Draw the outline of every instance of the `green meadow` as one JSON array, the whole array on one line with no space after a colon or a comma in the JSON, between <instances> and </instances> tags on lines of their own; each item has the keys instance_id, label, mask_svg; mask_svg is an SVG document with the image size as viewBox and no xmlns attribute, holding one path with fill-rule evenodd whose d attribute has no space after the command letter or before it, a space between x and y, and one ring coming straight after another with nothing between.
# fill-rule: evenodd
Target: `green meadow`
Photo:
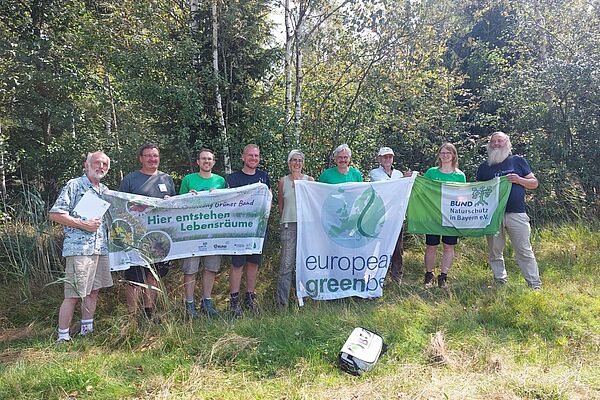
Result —
<instances>
[{"instance_id":1,"label":"green meadow","mask_svg":"<svg viewBox=\"0 0 600 400\"><path fill-rule=\"evenodd\" d=\"M405 276L401 287L389 282L383 297L375 300L346 299L326 302L307 301L304 307L291 306L286 310L277 309L272 301L278 265L278 253L271 248L259 276L262 314L233 320L223 311L222 318L187 320L182 307L182 275L177 268L162 283L165 294L159 302L160 323L128 317L124 304L123 282L101 294L93 337L77 337L69 344L55 344L57 313L63 295L60 283L30 288L28 297L23 295L23 288L8 281L0 290L0 399L457 399L600 399L600 287L598 283L600 234L595 228L580 224L535 230L533 239L543 281L542 292L528 290L508 247L506 254L509 276L508 285L494 286L486 260L486 241L472 237L459 242L455 263L449 275L449 290L423 288L423 246L419 237L409 235L405 257ZM337 353L354 327L361 326L380 332L389 348L372 371L355 378L337 368ZM227 267L218 276L215 299L219 310L227 309Z\"/></svg>"}]
</instances>

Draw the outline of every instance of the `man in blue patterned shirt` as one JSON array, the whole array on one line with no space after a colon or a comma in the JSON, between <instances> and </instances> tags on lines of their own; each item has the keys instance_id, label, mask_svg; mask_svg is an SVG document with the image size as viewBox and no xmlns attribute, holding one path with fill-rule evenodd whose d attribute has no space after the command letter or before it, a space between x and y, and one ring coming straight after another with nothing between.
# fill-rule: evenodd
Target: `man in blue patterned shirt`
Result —
<instances>
[{"instance_id":1,"label":"man in blue patterned shirt","mask_svg":"<svg viewBox=\"0 0 600 400\"><path fill-rule=\"evenodd\" d=\"M62 190L54 205L49 212L49 219L64 226L64 241L62 255L66 258L64 295L64 299L59 311L58 343L71 340L69 329L77 302L81 299L81 336L93 332L93 318L100 288L111 287L113 283L109 266L108 253L107 228L103 217L88 219L82 218L74 211L77 204L87 191L99 197L108 188L99 182L107 173L110 167L110 158L100 150L93 153L89 153L84 164L85 174L79 178L71 179Z\"/></svg>"}]
</instances>

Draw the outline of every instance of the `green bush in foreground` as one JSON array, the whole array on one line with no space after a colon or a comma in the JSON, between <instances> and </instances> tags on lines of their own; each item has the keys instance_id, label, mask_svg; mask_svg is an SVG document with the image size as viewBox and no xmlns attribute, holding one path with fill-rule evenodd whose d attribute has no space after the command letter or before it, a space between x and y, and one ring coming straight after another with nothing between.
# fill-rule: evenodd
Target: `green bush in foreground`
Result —
<instances>
[{"instance_id":1,"label":"green bush in foreground","mask_svg":"<svg viewBox=\"0 0 600 400\"><path fill-rule=\"evenodd\" d=\"M28 302L14 305L11 286L3 287L0 306L7 312L0 322L8 328L0 335L0 398L47 399L72 398L263 399L600 399L600 290L593 279L600 266L597 256L600 234L584 226L566 226L540 230L534 243L545 287L541 293L528 290L512 258L508 253L509 284L501 287L491 286L491 273L486 265L485 246L482 239L465 239L458 245L456 262L450 274L450 290L422 288L422 249L414 242L406 253L406 282L400 287L388 285L382 298L374 300L347 299L325 302L308 301L305 307L278 311L270 303L278 259L270 256L261 271L260 292L265 312L258 317L183 320L180 273L171 274L165 283L169 293L163 304L163 322L159 325L126 317L121 286L103 294L97 314L96 332L92 338L75 337L71 344L60 346L54 343L56 316L61 294L59 286L48 288ZM390 347L373 371L357 378L343 373L336 366L337 352L354 326L364 326L380 332ZM226 272L219 274L217 303L220 308L226 307Z\"/></svg>"}]
</instances>

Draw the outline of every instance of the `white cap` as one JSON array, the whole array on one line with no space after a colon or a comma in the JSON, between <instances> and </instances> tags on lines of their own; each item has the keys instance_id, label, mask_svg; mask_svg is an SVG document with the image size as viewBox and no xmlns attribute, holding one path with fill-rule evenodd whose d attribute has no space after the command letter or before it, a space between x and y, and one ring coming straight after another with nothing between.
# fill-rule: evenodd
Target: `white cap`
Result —
<instances>
[{"instance_id":1,"label":"white cap","mask_svg":"<svg viewBox=\"0 0 600 400\"><path fill-rule=\"evenodd\" d=\"M379 149L378 156L382 156L390 154L393 156L394 156L394 153L392 149L388 147L382 147Z\"/></svg>"}]
</instances>

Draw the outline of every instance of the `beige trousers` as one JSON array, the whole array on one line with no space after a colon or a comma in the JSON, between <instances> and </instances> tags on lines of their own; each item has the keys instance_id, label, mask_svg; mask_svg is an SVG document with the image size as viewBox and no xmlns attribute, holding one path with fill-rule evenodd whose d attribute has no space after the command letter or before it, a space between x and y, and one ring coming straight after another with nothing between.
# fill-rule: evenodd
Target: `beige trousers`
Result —
<instances>
[{"instance_id":1,"label":"beige trousers","mask_svg":"<svg viewBox=\"0 0 600 400\"><path fill-rule=\"evenodd\" d=\"M528 286L532 288L537 288L541 287L538 265L533 252L530 240L530 235L531 231L529 222L530 220L526 213L505 213L500 229L500 232L496 235L491 235L487 236L489 256L489 262L494 275L495 280L502 282L506 282L507 278L503 253L506 239L505 234L508 232L515 255L515 259L521 270L523 276L527 282Z\"/></svg>"}]
</instances>

